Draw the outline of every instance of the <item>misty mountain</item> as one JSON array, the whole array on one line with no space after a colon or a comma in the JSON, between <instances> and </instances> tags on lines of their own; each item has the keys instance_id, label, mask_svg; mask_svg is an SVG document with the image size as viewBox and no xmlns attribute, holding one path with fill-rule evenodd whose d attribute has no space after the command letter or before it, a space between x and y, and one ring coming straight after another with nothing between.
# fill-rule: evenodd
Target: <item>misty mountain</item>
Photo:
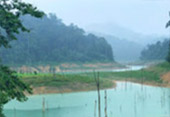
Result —
<instances>
[{"instance_id":1,"label":"misty mountain","mask_svg":"<svg viewBox=\"0 0 170 117\"><path fill-rule=\"evenodd\" d=\"M41 19L37 19L30 16L26 16L22 17L22 20L25 26L32 30L31 31L30 33L22 33L19 35L17 35L18 40L11 42L12 48L7 49L3 48L0 49L0 55L2 58L2 62L6 64L42 64L40 63L47 64L52 63L75 62L112 62L114 61L113 56L112 48L111 47L104 38L98 37L92 34L86 34L84 30L78 27L73 24L67 26L59 19L55 16L56 15L50 14L48 17L47 15Z\"/></svg>"},{"instance_id":2,"label":"misty mountain","mask_svg":"<svg viewBox=\"0 0 170 117\"><path fill-rule=\"evenodd\" d=\"M144 35L140 33L135 32L131 30L116 24L112 23L108 23L102 24L103 23L99 24L92 24L85 27L85 30L89 32L98 33L104 34L106 35L110 35L121 39L126 40L133 42L134 42L143 46L147 46L146 45L154 43L162 39L162 36L154 35Z\"/></svg>"},{"instance_id":3,"label":"misty mountain","mask_svg":"<svg viewBox=\"0 0 170 117\"><path fill-rule=\"evenodd\" d=\"M96 35L104 37L107 41L112 47L114 55L115 60L121 62L130 62L139 60L140 54L144 47L144 46L134 42L127 40L123 39L119 39L119 38L113 36L107 35L96 33Z\"/></svg>"}]
</instances>

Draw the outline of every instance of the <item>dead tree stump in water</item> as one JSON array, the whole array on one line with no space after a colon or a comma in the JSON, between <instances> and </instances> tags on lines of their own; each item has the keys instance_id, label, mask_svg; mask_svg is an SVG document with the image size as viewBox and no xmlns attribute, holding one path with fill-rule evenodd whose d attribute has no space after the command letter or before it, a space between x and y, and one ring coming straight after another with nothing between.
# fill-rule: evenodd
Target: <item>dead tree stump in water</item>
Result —
<instances>
[{"instance_id":1,"label":"dead tree stump in water","mask_svg":"<svg viewBox=\"0 0 170 117\"><path fill-rule=\"evenodd\" d=\"M107 91L105 89L105 117L107 117Z\"/></svg>"},{"instance_id":2,"label":"dead tree stump in water","mask_svg":"<svg viewBox=\"0 0 170 117\"><path fill-rule=\"evenodd\" d=\"M45 110L45 98L43 98L42 107L42 111L44 114Z\"/></svg>"},{"instance_id":3,"label":"dead tree stump in water","mask_svg":"<svg viewBox=\"0 0 170 117\"><path fill-rule=\"evenodd\" d=\"M94 71L94 76L97 88L98 96L98 117L101 117L101 106L100 101L101 103L100 98L100 83L99 72L97 73L97 77L95 72Z\"/></svg>"},{"instance_id":4,"label":"dead tree stump in water","mask_svg":"<svg viewBox=\"0 0 170 117\"><path fill-rule=\"evenodd\" d=\"M95 100L94 113L94 117L96 117L96 111L97 105L97 101Z\"/></svg>"}]
</instances>

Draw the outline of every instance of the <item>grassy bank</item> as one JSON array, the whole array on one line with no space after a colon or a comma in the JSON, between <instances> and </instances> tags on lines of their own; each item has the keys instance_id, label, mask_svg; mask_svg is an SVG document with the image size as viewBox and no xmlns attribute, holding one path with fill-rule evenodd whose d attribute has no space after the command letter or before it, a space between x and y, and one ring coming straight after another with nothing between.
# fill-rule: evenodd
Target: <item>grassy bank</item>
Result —
<instances>
[{"instance_id":1,"label":"grassy bank","mask_svg":"<svg viewBox=\"0 0 170 117\"><path fill-rule=\"evenodd\" d=\"M88 73L66 74L39 74L18 74L24 82L25 82L33 87L34 91L34 93L60 93L64 92L83 91L96 90L96 86L94 77L94 73L90 72ZM170 72L170 64L168 63L162 63L157 65L149 67L148 68L137 71L116 72L100 72L100 75L101 89L114 87L116 84L112 82L117 80L122 81L129 81L136 82L144 84L167 86L170 86L169 84L162 79L162 76L167 73Z\"/></svg>"},{"instance_id":2,"label":"grassy bank","mask_svg":"<svg viewBox=\"0 0 170 117\"><path fill-rule=\"evenodd\" d=\"M59 93L68 92L79 91L83 91L96 90L96 85L95 80L93 76L87 76L80 74L54 74L56 75L50 74L19 74L20 77L21 75L21 80L22 80L26 83L32 86L33 90L35 94L50 93ZM100 80L101 84L101 89L113 87L114 85L115 84L109 81L111 80L107 79L102 79Z\"/></svg>"},{"instance_id":3,"label":"grassy bank","mask_svg":"<svg viewBox=\"0 0 170 117\"><path fill-rule=\"evenodd\" d=\"M101 78L104 79L116 80L123 81L129 81L141 83L146 84L157 85L161 85L166 86L167 84L167 82L166 82L162 79L163 75L169 72L170 72L170 64L166 62L163 62L165 63L161 63L153 66L148 67L148 68L136 71L132 71L118 72L101 72L100 75ZM88 76L92 76L94 74L88 74Z\"/></svg>"}]
</instances>

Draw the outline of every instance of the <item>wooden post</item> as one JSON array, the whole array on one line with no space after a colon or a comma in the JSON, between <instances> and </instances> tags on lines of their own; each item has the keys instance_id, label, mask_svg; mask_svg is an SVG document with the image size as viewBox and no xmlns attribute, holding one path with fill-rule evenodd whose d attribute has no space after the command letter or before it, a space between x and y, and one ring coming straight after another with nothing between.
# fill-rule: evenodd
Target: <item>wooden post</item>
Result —
<instances>
[{"instance_id":1,"label":"wooden post","mask_svg":"<svg viewBox=\"0 0 170 117\"><path fill-rule=\"evenodd\" d=\"M45 112L45 98L43 98L42 107L42 111Z\"/></svg>"},{"instance_id":2,"label":"wooden post","mask_svg":"<svg viewBox=\"0 0 170 117\"><path fill-rule=\"evenodd\" d=\"M136 101L136 95L135 93L134 102L134 113L135 117L137 116L137 112Z\"/></svg>"},{"instance_id":3,"label":"wooden post","mask_svg":"<svg viewBox=\"0 0 170 117\"><path fill-rule=\"evenodd\" d=\"M97 105L97 101L95 100L94 113L94 117L96 117L96 111Z\"/></svg>"},{"instance_id":4,"label":"wooden post","mask_svg":"<svg viewBox=\"0 0 170 117\"><path fill-rule=\"evenodd\" d=\"M142 75L141 84L141 89L143 92L143 87L144 79L143 74L143 70L141 70L141 77Z\"/></svg>"},{"instance_id":5,"label":"wooden post","mask_svg":"<svg viewBox=\"0 0 170 117\"><path fill-rule=\"evenodd\" d=\"M46 102L46 106L47 112L49 110L49 106L47 100Z\"/></svg>"},{"instance_id":6,"label":"wooden post","mask_svg":"<svg viewBox=\"0 0 170 117\"><path fill-rule=\"evenodd\" d=\"M127 91L127 78L125 78L125 91Z\"/></svg>"},{"instance_id":7,"label":"wooden post","mask_svg":"<svg viewBox=\"0 0 170 117\"><path fill-rule=\"evenodd\" d=\"M97 74L97 78L95 73L94 71L94 76L97 88L98 96L98 117L101 117L101 110L100 97L100 84L99 71Z\"/></svg>"},{"instance_id":8,"label":"wooden post","mask_svg":"<svg viewBox=\"0 0 170 117\"><path fill-rule=\"evenodd\" d=\"M105 89L105 117L107 117L107 91Z\"/></svg>"}]
</instances>

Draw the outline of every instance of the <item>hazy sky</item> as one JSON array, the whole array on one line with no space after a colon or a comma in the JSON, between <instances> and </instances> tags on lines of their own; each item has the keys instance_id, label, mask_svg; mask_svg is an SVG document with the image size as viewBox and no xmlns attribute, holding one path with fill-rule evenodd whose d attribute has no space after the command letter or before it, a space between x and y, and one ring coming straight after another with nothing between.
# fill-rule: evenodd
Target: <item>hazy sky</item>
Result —
<instances>
[{"instance_id":1,"label":"hazy sky","mask_svg":"<svg viewBox=\"0 0 170 117\"><path fill-rule=\"evenodd\" d=\"M165 23L169 20L168 11L170 11L170 0L24 0L24 1L32 3L40 9L48 13L53 12L51 13L56 13L58 17L62 19L64 23L68 24L70 23L74 23L80 27L82 27L82 28L95 23L103 23L101 24L108 23L115 23L122 26L132 30L136 32L139 32L145 34L157 34L162 35L166 34L166 35L170 34L169 30L165 29Z\"/></svg>"}]
</instances>

